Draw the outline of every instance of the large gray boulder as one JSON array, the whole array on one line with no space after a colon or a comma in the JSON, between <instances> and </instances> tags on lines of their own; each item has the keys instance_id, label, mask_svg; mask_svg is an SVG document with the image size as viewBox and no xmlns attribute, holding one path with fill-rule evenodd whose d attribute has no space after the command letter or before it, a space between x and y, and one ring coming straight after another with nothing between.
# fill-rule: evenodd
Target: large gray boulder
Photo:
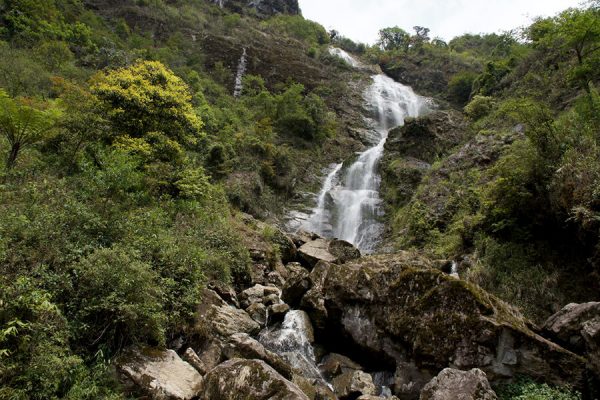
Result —
<instances>
[{"instance_id":1,"label":"large gray boulder","mask_svg":"<svg viewBox=\"0 0 600 400\"><path fill-rule=\"evenodd\" d=\"M260 330L261 326L255 321L244 311L225 303L214 291L205 289L202 294L202 301L197 310L196 316L195 331L209 338L216 338L225 340L235 333L241 333L256 334Z\"/></svg>"},{"instance_id":2,"label":"large gray boulder","mask_svg":"<svg viewBox=\"0 0 600 400\"><path fill-rule=\"evenodd\" d=\"M330 337L338 336L353 343L367 356L398 367L411 366L415 372L415 382L403 382L412 390L429 374L433 375L444 368L451 367L463 370L481 368L491 381L503 381L521 373L549 383L582 385L585 366L585 359L539 336L530 329L531 324L517 310L476 286L464 281L452 278L435 268L433 261L413 253L404 253L366 257L341 265L330 263L320 266L321 275L305 297L311 294L311 306L318 298L325 311L317 314L313 308L306 311L323 317L326 323L315 326L326 326ZM395 388L398 397L407 398L403 392Z\"/></svg>"},{"instance_id":3,"label":"large gray boulder","mask_svg":"<svg viewBox=\"0 0 600 400\"><path fill-rule=\"evenodd\" d=\"M479 369L473 369L469 371L464 371L448 368L440 372L440 374L428 383L423 389L421 393L420 400L497 400L497 396L491 388L486 376L484 372Z\"/></svg>"},{"instance_id":4,"label":"large gray boulder","mask_svg":"<svg viewBox=\"0 0 600 400\"><path fill-rule=\"evenodd\" d=\"M370 375L362 371L348 371L338 376L333 379L333 385L335 394L341 399L355 398L362 395L375 395L376 391L376 388Z\"/></svg>"},{"instance_id":5,"label":"large gray boulder","mask_svg":"<svg viewBox=\"0 0 600 400\"><path fill-rule=\"evenodd\" d=\"M319 261L323 261L333 263L342 263L359 258L361 254L359 250L351 244L345 241L339 240L330 240L322 238L318 238L305 243L299 248L298 252L302 260L308 264L312 269Z\"/></svg>"},{"instance_id":6,"label":"large gray boulder","mask_svg":"<svg viewBox=\"0 0 600 400\"><path fill-rule=\"evenodd\" d=\"M197 370L179 357L175 351L169 350L149 349L131 349L117 360L117 369L136 386L138 391L143 393L155 400L190 400L198 397L203 388L203 378Z\"/></svg>"},{"instance_id":7,"label":"large gray boulder","mask_svg":"<svg viewBox=\"0 0 600 400\"><path fill-rule=\"evenodd\" d=\"M546 335L576 352L585 355L588 359L593 369L600 375L600 302L591 302L581 304L571 303L566 306L547 320L543 328Z\"/></svg>"},{"instance_id":8,"label":"large gray boulder","mask_svg":"<svg viewBox=\"0 0 600 400\"><path fill-rule=\"evenodd\" d=\"M302 392L298 386L287 380L274 369L263 361L259 360L233 359L220 364L205 376L205 387L201 398L209 400L308 400L307 396Z\"/></svg>"},{"instance_id":9,"label":"large gray boulder","mask_svg":"<svg viewBox=\"0 0 600 400\"><path fill-rule=\"evenodd\" d=\"M239 333L232 336L226 344L223 350L224 355L229 359L241 358L250 359L258 359L267 363L283 376L287 379L292 379L293 373L291 366L284 361L280 356L264 348L262 344L248 335L247 334Z\"/></svg>"}]
</instances>

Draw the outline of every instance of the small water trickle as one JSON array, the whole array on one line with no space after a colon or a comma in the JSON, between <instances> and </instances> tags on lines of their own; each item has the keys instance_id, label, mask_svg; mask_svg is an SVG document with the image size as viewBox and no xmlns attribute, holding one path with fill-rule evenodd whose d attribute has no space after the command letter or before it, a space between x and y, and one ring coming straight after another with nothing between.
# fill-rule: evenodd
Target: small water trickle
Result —
<instances>
[{"instance_id":1,"label":"small water trickle","mask_svg":"<svg viewBox=\"0 0 600 400\"><path fill-rule=\"evenodd\" d=\"M345 51L339 48L334 47L330 47L329 52L330 54L340 58L354 68L358 68L363 67L363 64L358 61Z\"/></svg>"},{"instance_id":2,"label":"small water trickle","mask_svg":"<svg viewBox=\"0 0 600 400\"><path fill-rule=\"evenodd\" d=\"M456 278L459 278L458 268L458 264L456 261L452 261L450 272L450 275Z\"/></svg>"},{"instance_id":3,"label":"small water trickle","mask_svg":"<svg viewBox=\"0 0 600 400\"><path fill-rule=\"evenodd\" d=\"M235 81L233 96L237 98L241 95L243 88L243 78L245 74L247 66L247 49L243 47L243 52L238 65Z\"/></svg>"}]
</instances>

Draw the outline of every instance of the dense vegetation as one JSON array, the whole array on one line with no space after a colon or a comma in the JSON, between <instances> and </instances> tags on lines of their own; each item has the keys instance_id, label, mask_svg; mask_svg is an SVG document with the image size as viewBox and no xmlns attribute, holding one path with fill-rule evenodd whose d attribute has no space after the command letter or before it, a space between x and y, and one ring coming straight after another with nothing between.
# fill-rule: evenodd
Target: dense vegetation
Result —
<instances>
[{"instance_id":1,"label":"dense vegetation","mask_svg":"<svg viewBox=\"0 0 600 400\"><path fill-rule=\"evenodd\" d=\"M444 87L437 95L463 109L470 121L469 131L460 147L440 153L410 200L394 204L391 216L396 245L401 248L419 248L437 257L463 258L467 277L522 309L533 319L541 321L568 301L591 300L598 289L598 219L600 210L598 200L599 175L600 99L598 92L600 56L600 8L596 1L586 7L566 10L555 17L539 19L522 31L498 35L466 35L454 39L446 46L426 40L415 45L415 37L394 29L382 30L381 47L372 51L390 73L402 73L408 63L420 62L425 72L444 64L437 84Z\"/></svg>"},{"instance_id":2,"label":"dense vegetation","mask_svg":"<svg viewBox=\"0 0 600 400\"><path fill-rule=\"evenodd\" d=\"M345 90L335 73L328 82L305 84L273 76L247 75L240 98L231 96L235 66L206 61L210 57L195 42L203 35L236 35L258 41L268 36L282 38L304 57L340 73L350 70L342 61L327 55L329 42L379 64L388 74L464 109L472 122L472 135L509 136L518 123L527 127L490 169L468 169L435 182L449 191L450 211L438 219L419 196L431 189L424 184L410 201L392 210L393 222L399 248L420 247L440 258L476 253L470 278L538 316L540 302L563 293L554 287L560 273L598 274L598 261L600 98L597 89L600 59L597 3L536 22L519 37L512 35L466 35L447 42L429 38L427 28L417 27L413 36L398 28L383 29L378 46L358 44L299 16L281 15L260 20L251 13L233 14L203 0L131 0L120 2L97 0L0 0L0 399L122 399L110 368L110 359L131 343L164 345L176 337L191 318L204 283L213 279L239 284L247 280L250 256L242 244L239 210L265 217L297 192L298 178L328 156L322 148L339 135L341 122L332 109ZM546 390L527 382L512 390L511 399ZM445 168L441 158L431 174Z\"/></svg>"},{"instance_id":3,"label":"dense vegetation","mask_svg":"<svg viewBox=\"0 0 600 400\"><path fill-rule=\"evenodd\" d=\"M0 0L0 372L0 399L89 399L121 397L108 367L110 359L125 346L138 342L164 346L180 332L193 315L203 284L211 278L234 283L245 282L250 258L240 239L237 212L232 206L261 215L267 209L261 198L291 196L295 167L290 154L317 151L324 140L336 134L336 118L318 94L293 81L270 82L270 90L261 76L246 76L241 99L232 98L230 86L232 71L219 64L207 70L201 51L190 44L188 27L205 28L217 36L224 29L261 30L297 41L300 51L316 51L330 39L323 28L298 16L281 16L259 21L255 17L228 13L205 1L135 1L112 5L101 2ZM156 26L168 26L157 35Z\"/></svg>"}]
</instances>

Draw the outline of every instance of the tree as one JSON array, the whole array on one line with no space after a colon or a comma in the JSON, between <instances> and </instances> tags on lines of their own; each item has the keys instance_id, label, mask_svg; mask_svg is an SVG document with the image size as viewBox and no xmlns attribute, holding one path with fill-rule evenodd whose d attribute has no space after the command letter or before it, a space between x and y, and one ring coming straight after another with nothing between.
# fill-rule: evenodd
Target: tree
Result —
<instances>
[{"instance_id":1,"label":"tree","mask_svg":"<svg viewBox=\"0 0 600 400\"><path fill-rule=\"evenodd\" d=\"M401 50L407 53L410 43L410 35L405 31L403 29L396 26L397 27L391 27L385 28L379 31L379 36L378 45L384 50Z\"/></svg>"},{"instance_id":2,"label":"tree","mask_svg":"<svg viewBox=\"0 0 600 400\"><path fill-rule=\"evenodd\" d=\"M0 90L0 134L6 138L10 147L6 162L6 169L11 170L14 166L20 151L48 137L60 115L60 111L54 107L49 107L46 104L38 105L32 100L23 98L17 99L10 98L4 91Z\"/></svg>"},{"instance_id":3,"label":"tree","mask_svg":"<svg viewBox=\"0 0 600 400\"><path fill-rule=\"evenodd\" d=\"M141 61L129 67L113 70L96 75L92 81L91 91L104 103L108 120L112 123L113 132L111 140L122 148L131 147L134 153L140 150L167 161L163 158L181 159L184 147L196 144L203 136L203 123L191 104L192 97L186 83L158 61Z\"/></svg>"},{"instance_id":4,"label":"tree","mask_svg":"<svg viewBox=\"0 0 600 400\"><path fill-rule=\"evenodd\" d=\"M528 30L528 37L539 50L554 54L558 53L575 55L576 66L569 69L570 77L579 83L579 86L589 92L588 84L597 72L597 57L600 53L600 12L594 5L587 9L570 8L554 18L542 19L537 20Z\"/></svg>"}]
</instances>

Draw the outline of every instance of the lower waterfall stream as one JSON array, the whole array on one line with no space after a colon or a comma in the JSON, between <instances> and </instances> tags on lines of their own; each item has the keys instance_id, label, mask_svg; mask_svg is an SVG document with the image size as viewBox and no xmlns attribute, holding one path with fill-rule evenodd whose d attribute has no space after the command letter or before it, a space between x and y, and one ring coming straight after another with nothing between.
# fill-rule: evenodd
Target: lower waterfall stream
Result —
<instances>
[{"instance_id":1,"label":"lower waterfall stream","mask_svg":"<svg viewBox=\"0 0 600 400\"><path fill-rule=\"evenodd\" d=\"M328 237L334 237L352 243L364 253L372 253L376 248L383 229L380 220L383 214L379 193L380 177L377 171L378 163L382 156L389 131L404 124L405 117L418 117L428 109L428 100L416 94L410 87L400 84L384 74L372 75L373 82L364 93L365 107L368 115L365 119L373 134L371 147L359 154L354 161L334 165L325 180L317 200L317 204L306 221L301 225L302 229ZM342 50L332 49L332 53L349 62L354 67L360 67L361 63Z\"/></svg>"}]
</instances>

